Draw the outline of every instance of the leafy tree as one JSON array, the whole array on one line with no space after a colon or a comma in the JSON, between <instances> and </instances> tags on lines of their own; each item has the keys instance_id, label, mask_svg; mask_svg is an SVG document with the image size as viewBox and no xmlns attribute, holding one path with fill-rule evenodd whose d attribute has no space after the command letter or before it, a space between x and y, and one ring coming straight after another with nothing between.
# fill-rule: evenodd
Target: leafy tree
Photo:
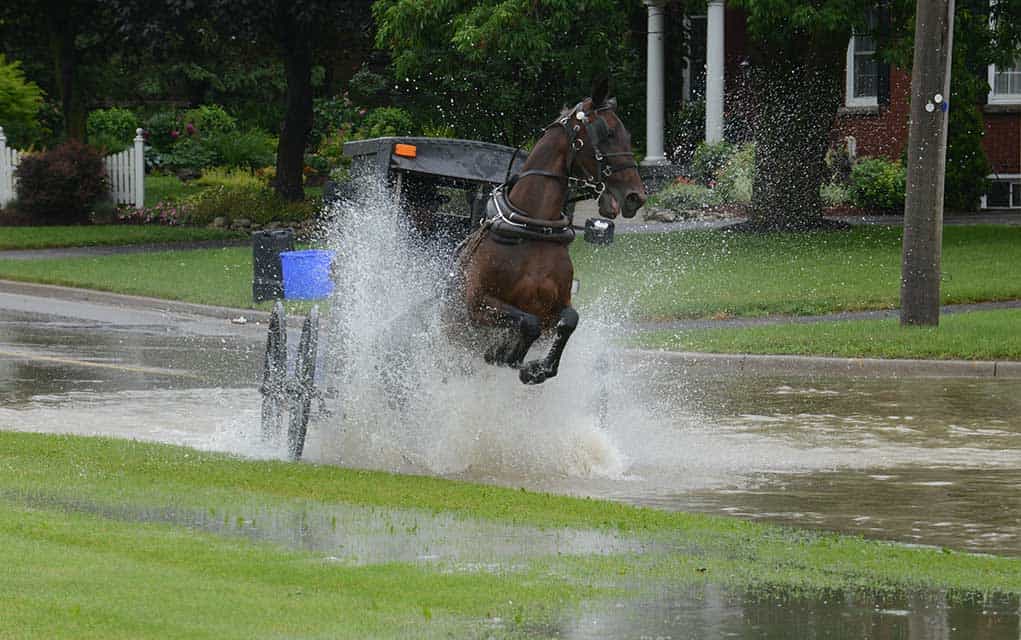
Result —
<instances>
[{"instance_id":1,"label":"leafy tree","mask_svg":"<svg viewBox=\"0 0 1021 640\"><path fill-rule=\"evenodd\" d=\"M198 4L190 0L105 0L112 5L125 34L155 35L169 29L192 29L200 25L215 31L220 41L246 51L271 51L282 63L285 84L283 120L280 127L274 188L285 200L303 199L303 163L306 141L313 124L313 78L317 55L335 55L346 48L360 51L365 48L361 43L369 38L370 0L211 0Z\"/></svg>"},{"instance_id":2,"label":"leafy tree","mask_svg":"<svg viewBox=\"0 0 1021 640\"><path fill-rule=\"evenodd\" d=\"M0 126L5 127L5 133L14 145L24 144L31 135L32 131L38 129L37 115L42 103L42 91L36 84L26 80L21 69L21 64L17 61L8 62L3 54L0 54Z\"/></svg>"},{"instance_id":3,"label":"leafy tree","mask_svg":"<svg viewBox=\"0 0 1021 640\"><path fill-rule=\"evenodd\" d=\"M758 229L792 229L824 226L819 189L825 177L824 157L840 102L846 45L853 32L867 30L866 15L877 6L874 0L731 0L746 11L751 55L750 81L757 109L754 133L756 141L756 174L750 227ZM956 65L955 72L983 70L988 63L1010 61L1018 46L1018 26L1021 22L1021 1L1001 0L990 7L988 0L960 0L958 6L959 26L955 35L955 58L961 58L963 65ZM880 6L889 17L876 33L885 58L909 69L913 33L915 0L885 0ZM981 131L981 124L962 105L960 117L952 114L953 162L973 161L975 170L982 170L973 144L966 144L963 138ZM952 80L955 91L952 103L965 105L981 94L980 86L971 76ZM994 18L990 29L990 11Z\"/></svg>"},{"instance_id":4,"label":"leafy tree","mask_svg":"<svg viewBox=\"0 0 1021 640\"><path fill-rule=\"evenodd\" d=\"M96 68L103 63L117 50L119 42L115 36L109 13L103 0L40 0L36 2L0 2L0 38L7 53L16 52L19 60L48 61L49 64L31 68L29 77L37 78L45 91L59 98L65 137L78 140L85 140L87 110Z\"/></svg>"},{"instance_id":5,"label":"leafy tree","mask_svg":"<svg viewBox=\"0 0 1021 640\"><path fill-rule=\"evenodd\" d=\"M376 0L373 9L377 26L376 45L390 52L399 97L426 127L450 126L461 137L492 140L515 146L534 134L536 128L548 122L563 103L584 97L596 75L607 72L614 80L626 120L633 129L636 123L627 113L643 114L644 66L640 51L632 44L629 18L646 12L638 2L621 3L614 0L579 0L573 3L556 0L498 0L430 2L411 0Z\"/></svg>"}]
</instances>

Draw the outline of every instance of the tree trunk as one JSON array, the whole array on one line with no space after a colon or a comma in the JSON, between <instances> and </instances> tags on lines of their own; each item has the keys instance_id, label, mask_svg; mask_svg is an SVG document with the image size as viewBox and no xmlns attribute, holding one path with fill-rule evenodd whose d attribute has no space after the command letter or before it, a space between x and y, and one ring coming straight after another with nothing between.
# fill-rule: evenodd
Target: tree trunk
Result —
<instances>
[{"instance_id":1,"label":"tree trunk","mask_svg":"<svg viewBox=\"0 0 1021 640\"><path fill-rule=\"evenodd\" d=\"M825 157L841 97L843 59L837 61L807 48L796 53L784 52L789 64L781 64L765 59L752 69L750 80L758 108L754 128L756 171L754 180L752 210L747 228L764 231L812 229L827 226L823 220L820 188L827 175Z\"/></svg>"},{"instance_id":2,"label":"tree trunk","mask_svg":"<svg viewBox=\"0 0 1021 640\"><path fill-rule=\"evenodd\" d=\"M85 141L87 113L77 78L77 52L75 48L76 31L73 21L69 19L58 10L53 10L48 17L50 47L61 104L65 137L69 139Z\"/></svg>"},{"instance_id":3,"label":"tree trunk","mask_svg":"<svg viewBox=\"0 0 1021 640\"><path fill-rule=\"evenodd\" d=\"M281 42L284 61L286 83L285 114L279 138L274 188L285 200L298 201L304 198L303 181L304 153L307 139L313 123L313 106L311 76L312 60L311 34L309 27L289 18L292 22L284 31Z\"/></svg>"}]
</instances>

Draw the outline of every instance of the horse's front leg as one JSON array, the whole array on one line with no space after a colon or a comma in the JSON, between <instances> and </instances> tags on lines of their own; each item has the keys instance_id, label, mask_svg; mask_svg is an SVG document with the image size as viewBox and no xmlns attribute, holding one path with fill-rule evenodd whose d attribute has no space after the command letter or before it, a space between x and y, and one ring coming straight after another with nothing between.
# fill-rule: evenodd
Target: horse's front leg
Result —
<instances>
[{"instance_id":1,"label":"horse's front leg","mask_svg":"<svg viewBox=\"0 0 1021 640\"><path fill-rule=\"evenodd\" d=\"M487 295L484 301L482 316L486 324L511 330L509 339L492 345L485 353L485 360L491 364L498 364L518 368L531 346L538 338L541 332L541 325L539 317Z\"/></svg>"},{"instance_id":2,"label":"horse's front leg","mask_svg":"<svg viewBox=\"0 0 1021 640\"><path fill-rule=\"evenodd\" d=\"M557 375L560 362L564 349L570 337L578 326L579 316L576 310L571 307L566 307L561 313L555 329L556 335L552 346L545 358L528 362L520 370L519 379L526 384L539 384Z\"/></svg>"}]
</instances>

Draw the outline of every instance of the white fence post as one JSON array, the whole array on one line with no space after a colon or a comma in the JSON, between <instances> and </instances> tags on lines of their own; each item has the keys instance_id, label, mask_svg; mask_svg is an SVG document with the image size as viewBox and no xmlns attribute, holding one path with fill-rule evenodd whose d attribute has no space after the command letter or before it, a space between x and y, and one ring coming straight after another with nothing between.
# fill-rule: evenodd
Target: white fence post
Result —
<instances>
[{"instance_id":1,"label":"white fence post","mask_svg":"<svg viewBox=\"0 0 1021 640\"><path fill-rule=\"evenodd\" d=\"M140 209L144 207L144 141L142 128L137 128L134 140L134 145L132 163L134 190L133 188L135 206Z\"/></svg>"}]
</instances>

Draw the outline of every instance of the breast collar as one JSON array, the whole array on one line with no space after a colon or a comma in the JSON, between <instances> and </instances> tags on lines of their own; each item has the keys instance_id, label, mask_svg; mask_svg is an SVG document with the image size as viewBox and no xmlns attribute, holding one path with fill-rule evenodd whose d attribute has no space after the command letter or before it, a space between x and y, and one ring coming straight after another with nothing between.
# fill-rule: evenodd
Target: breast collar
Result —
<instances>
[{"instance_id":1,"label":"breast collar","mask_svg":"<svg viewBox=\"0 0 1021 640\"><path fill-rule=\"evenodd\" d=\"M559 218L552 220L535 218L514 206L507 197L508 185L502 185L493 190L486 207L486 214L482 224L484 229L488 230L495 241L505 244L519 244L526 240L535 240L566 245L571 243L575 236L571 218L562 211ZM508 184L513 185L513 180Z\"/></svg>"}]
</instances>

